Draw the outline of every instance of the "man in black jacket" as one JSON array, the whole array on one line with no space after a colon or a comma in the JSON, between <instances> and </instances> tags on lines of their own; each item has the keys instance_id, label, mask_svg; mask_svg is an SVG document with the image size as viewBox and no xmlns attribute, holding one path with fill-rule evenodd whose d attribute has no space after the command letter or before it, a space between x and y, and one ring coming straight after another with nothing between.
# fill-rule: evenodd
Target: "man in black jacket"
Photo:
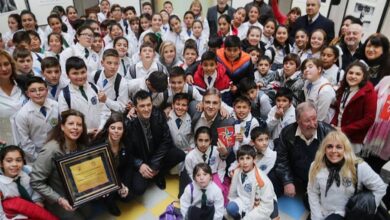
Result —
<instances>
[{"instance_id":1,"label":"man in black jacket","mask_svg":"<svg viewBox=\"0 0 390 220\"><path fill-rule=\"evenodd\" d=\"M295 35L298 29L304 29L308 32L309 36L315 30L320 28L324 30L327 35L327 42L329 42L333 39L335 35L334 30L334 22L332 21L320 14L319 9L320 11L321 1L319 0L307 0L306 3L306 15L299 17L296 21L292 27L291 31L289 34L289 42L292 43L295 41Z\"/></svg>"},{"instance_id":2,"label":"man in black jacket","mask_svg":"<svg viewBox=\"0 0 390 220\"><path fill-rule=\"evenodd\" d=\"M234 10L235 12L234 8L233 8L227 4L227 0L217 0L217 5L215 6L213 6L208 9L206 17L209 24L210 33L210 37L215 37L217 36L218 26L218 22L217 22L220 15L225 14L229 15L230 18L233 18Z\"/></svg>"},{"instance_id":3,"label":"man in black jacket","mask_svg":"<svg viewBox=\"0 0 390 220\"><path fill-rule=\"evenodd\" d=\"M165 189L165 174L173 167L184 160L185 156L184 152L174 146L164 114L152 106L152 100L150 94L143 90L139 90L133 98L133 101L137 115L137 118L133 119L126 119L125 123L127 135L125 139L125 145L128 149L130 154L130 160L133 164L135 168L134 175L132 179L131 189L135 195L142 195L151 181L154 181L160 189Z\"/></svg>"},{"instance_id":4,"label":"man in black jacket","mask_svg":"<svg viewBox=\"0 0 390 220\"><path fill-rule=\"evenodd\" d=\"M305 102L298 105L296 109L296 122L285 127L281 132L280 136L275 142L275 148L277 152L277 158L274 169L274 173L270 177L273 183L276 194L279 196L284 192L285 196L294 197L296 193L296 186L301 186L305 192L308 181L308 175L311 163L314 161L315 155L323 138L333 129L329 124L317 121L317 113L314 104L309 102Z\"/></svg>"},{"instance_id":5,"label":"man in black jacket","mask_svg":"<svg viewBox=\"0 0 390 220\"><path fill-rule=\"evenodd\" d=\"M260 16L258 20L263 26L268 18L274 18L274 15L271 6L266 3L262 0L253 0L255 1L246 4L245 7L246 12L247 16L246 20L248 20L248 17L250 9L253 5L258 7L260 11Z\"/></svg>"}]
</instances>

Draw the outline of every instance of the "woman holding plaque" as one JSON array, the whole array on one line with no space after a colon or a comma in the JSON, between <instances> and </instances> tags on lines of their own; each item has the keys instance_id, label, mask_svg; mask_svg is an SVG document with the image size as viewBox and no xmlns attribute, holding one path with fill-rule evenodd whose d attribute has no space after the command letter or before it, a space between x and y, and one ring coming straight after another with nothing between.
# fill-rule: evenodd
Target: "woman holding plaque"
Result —
<instances>
[{"instance_id":1,"label":"woman holding plaque","mask_svg":"<svg viewBox=\"0 0 390 220\"><path fill-rule=\"evenodd\" d=\"M113 113L107 121L102 130L94 142L94 145L99 144L108 144L110 150L113 157L114 164L114 168L117 172L119 181L121 182L122 188L116 192L111 193L110 195L103 198L104 204L112 215L119 216L121 213L115 201L119 196L122 201L128 201L132 198L129 195L129 189L128 187L130 182L129 180L132 175L131 171L134 169L131 166L128 152L127 152L123 143L123 138L125 135L124 124L124 120L122 115L118 113Z\"/></svg>"},{"instance_id":2,"label":"woman holding plaque","mask_svg":"<svg viewBox=\"0 0 390 220\"><path fill-rule=\"evenodd\" d=\"M68 154L76 152L81 150L88 145L88 139L86 126L84 116L81 112L74 110L68 110L61 113L61 119L57 126L49 136L48 141L42 148L42 149L33 165L33 170L31 174L31 181L30 183L33 189L42 195L45 200L45 207L51 212L62 219L70 219L75 220L88 218L90 209L88 204L82 205L76 209L71 206L69 202L65 197L66 193L65 192L64 184L59 174L55 163L55 159L60 158Z\"/></svg>"}]
</instances>

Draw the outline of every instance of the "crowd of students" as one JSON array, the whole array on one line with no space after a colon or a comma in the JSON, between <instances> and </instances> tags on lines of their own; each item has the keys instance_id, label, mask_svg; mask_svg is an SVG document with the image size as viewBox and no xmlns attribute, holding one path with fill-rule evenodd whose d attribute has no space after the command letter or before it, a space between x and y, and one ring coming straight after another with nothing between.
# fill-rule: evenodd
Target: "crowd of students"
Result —
<instances>
[{"instance_id":1,"label":"crowd of students","mask_svg":"<svg viewBox=\"0 0 390 220\"><path fill-rule=\"evenodd\" d=\"M152 3L144 2L139 17L133 5L125 7L102 0L99 5L100 11L79 17L76 8L56 6L47 19L48 26L38 27L35 15L27 10L8 16L9 31L0 36L0 117L3 128L0 137L0 167L1 219L19 216L47 219L87 219L96 217L96 205L102 203L112 215L121 215L115 201L120 200L127 202L144 193L150 183L156 183L159 188L165 189L165 176L169 173L180 176L179 193L181 214L190 219L279 219L277 197L281 195L295 196L295 188L301 188L309 195L307 208L311 210L311 219L344 219L346 202L357 190L364 187L373 192L378 207L382 199L386 205L390 204L388 187L379 176L380 168L390 159L390 114L389 39L381 33L373 33L362 43L363 24L357 17L345 16L338 36L327 29L334 24L319 13L320 0L307 0L306 16L301 16L300 8L293 8L286 16L280 12L275 1L271 1L272 7L261 0L256 0L234 10L225 0L218 0L216 6L210 7L204 18L200 1L194 0L182 18L175 13L173 3L165 1L159 13L153 11ZM115 168L122 187L118 191L74 209L68 200L54 161L64 156L103 143L108 144L113 156ZM224 132L225 138L234 137L235 143L228 145L219 129L233 128ZM12 203L25 204L15 208Z\"/></svg>"}]
</instances>

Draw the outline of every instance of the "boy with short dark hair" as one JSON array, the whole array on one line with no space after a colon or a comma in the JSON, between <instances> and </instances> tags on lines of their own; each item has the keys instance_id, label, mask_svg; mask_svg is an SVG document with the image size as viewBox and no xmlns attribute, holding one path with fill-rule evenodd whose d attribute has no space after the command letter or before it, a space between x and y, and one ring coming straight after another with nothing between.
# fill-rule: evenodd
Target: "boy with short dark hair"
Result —
<instances>
[{"instance_id":1,"label":"boy with short dark hair","mask_svg":"<svg viewBox=\"0 0 390 220\"><path fill-rule=\"evenodd\" d=\"M142 4L142 12L141 14L145 13L150 15L151 16L153 15L153 11L152 4L149 2L145 2L143 3Z\"/></svg>"},{"instance_id":2,"label":"boy with short dark hair","mask_svg":"<svg viewBox=\"0 0 390 220\"><path fill-rule=\"evenodd\" d=\"M31 39L29 34L25 31L18 31L14 33L12 40L15 46L15 49L19 49L22 48L26 49L31 52L31 56L33 60L33 68L35 73L40 74L41 74L41 67L42 56L38 55L38 54L31 51Z\"/></svg>"},{"instance_id":3,"label":"boy with short dark hair","mask_svg":"<svg viewBox=\"0 0 390 220\"><path fill-rule=\"evenodd\" d=\"M289 89L285 87L281 87L276 94L276 105L272 107L268 115L267 121L267 125L272 135L270 136L273 140L279 137L281 130L288 125L296 121L295 112L295 108L292 104L293 96L293 92Z\"/></svg>"},{"instance_id":4,"label":"boy with short dark hair","mask_svg":"<svg viewBox=\"0 0 390 220\"><path fill-rule=\"evenodd\" d=\"M168 14L171 15L173 14L173 5L171 1L166 1L163 3L163 7L165 11L167 11Z\"/></svg>"},{"instance_id":5,"label":"boy with short dark hair","mask_svg":"<svg viewBox=\"0 0 390 220\"><path fill-rule=\"evenodd\" d=\"M53 57L47 57L43 59L41 63L42 75L47 85L48 89L48 98L52 99L56 101L58 100L58 97L63 88L64 88L69 84L69 80L64 78L65 77L61 77L61 69L60 64L57 58Z\"/></svg>"},{"instance_id":6,"label":"boy with short dark hair","mask_svg":"<svg viewBox=\"0 0 390 220\"><path fill-rule=\"evenodd\" d=\"M217 49L221 48L223 44L223 40L222 37L213 37L209 39L208 43L209 51L211 51L215 53L217 52Z\"/></svg>"},{"instance_id":7,"label":"boy with short dark hair","mask_svg":"<svg viewBox=\"0 0 390 220\"><path fill-rule=\"evenodd\" d=\"M260 126L259 125L259 123L256 118L252 116L251 111L251 101L245 96L239 96L234 100L233 105L234 112L233 116L235 120L235 138L236 142L233 148L234 152L236 153L240 146L251 143L250 142L250 134L253 128Z\"/></svg>"},{"instance_id":8,"label":"boy with short dark hair","mask_svg":"<svg viewBox=\"0 0 390 220\"><path fill-rule=\"evenodd\" d=\"M224 66L218 62L217 63L217 58L215 53L211 51L206 51L202 56L201 60L201 64L199 65L197 70L194 75L194 85L202 95L210 88L216 88L222 95L222 100L229 105L232 103L230 89L231 83L230 79L226 74L226 70Z\"/></svg>"},{"instance_id":9,"label":"boy with short dark hair","mask_svg":"<svg viewBox=\"0 0 390 220\"><path fill-rule=\"evenodd\" d=\"M272 63L271 59L267 56L262 56L257 63L257 69L255 73L254 72L255 81L259 88L263 90L265 90L272 89L272 85L269 84L276 79L276 72L272 71L271 68Z\"/></svg>"},{"instance_id":10,"label":"boy with short dark hair","mask_svg":"<svg viewBox=\"0 0 390 220\"><path fill-rule=\"evenodd\" d=\"M131 18L132 20L132 18L137 16L137 14L135 8L132 6L128 6L124 8L123 12L125 15L126 20L130 21Z\"/></svg>"},{"instance_id":11,"label":"boy with short dark hair","mask_svg":"<svg viewBox=\"0 0 390 220\"><path fill-rule=\"evenodd\" d=\"M104 51L101 63L104 68L103 70L99 70L94 74L93 79L89 80L93 82L97 86L99 90L98 95L99 102L104 103L110 110L123 113L129 101L127 90L127 83L118 72L120 59L117 50L113 49L108 49Z\"/></svg>"},{"instance_id":12,"label":"boy with short dark hair","mask_svg":"<svg viewBox=\"0 0 390 220\"><path fill-rule=\"evenodd\" d=\"M259 120L261 126L266 119L269 112L271 108L271 104L270 99L267 94L260 90L258 88L256 84L253 80L253 79L248 78L244 78L240 83L239 85L239 89L241 94L248 97L251 100L252 108L251 112L253 116Z\"/></svg>"},{"instance_id":13,"label":"boy with short dark hair","mask_svg":"<svg viewBox=\"0 0 390 220\"><path fill-rule=\"evenodd\" d=\"M28 50L24 48L16 48L13 53L13 58L15 62L16 73L19 75L32 76L36 75L36 74L33 70L33 62L32 53Z\"/></svg>"},{"instance_id":14,"label":"boy with short dark hair","mask_svg":"<svg viewBox=\"0 0 390 220\"><path fill-rule=\"evenodd\" d=\"M37 156L47 139L47 136L58 123L58 103L51 99L47 98L48 92L46 83L41 77L31 76L28 80L26 84L27 89L26 94L29 98L29 101L16 113L15 122L16 132L14 132L15 138L20 146L24 151L26 155L26 159L28 163L33 163L37 157Z\"/></svg>"},{"instance_id":15,"label":"boy with short dark hair","mask_svg":"<svg viewBox=\"0 0 390 220\"><path fill-rule=\"evenodd\" d=\"M237 86L242 79L247 78L251 78L253 81L253 73L254 73L250 55L241 50L241 44L240 40L238 36L231 35L226 37L223 48L218 49L216 53L219 61L226 67L226 75L228 75L233 84L231 91L233 93L237 93Z\"/></svg>"},{"instance_id":16,"label":"boy with short dark hair","mask_svg":"<svg viewBox=\"0 0 390 220\"><path fill-rule=\"evenodd\" d=\"M229 202L226 208L227 214L235 219L240 219L245 217L245 219L267 219L274 218L278 216L277 210L274 211L276 203L276 197L272 183L266 175L258 169L255 163L256 153L255 149L249 145L243 145L237 152L237 159L239 166L234 172L229 193Z\"/></svg>"},{"instance_id":17,"label":"boy with short dark hair","mask_svg":"<svg viewBox=\"0 0 390 220\"><path fill-rule=\"evenodd\" d=\"M98 131L102 129L106 121L111 113L104 103L99 102L98 97L98 88L92 83L87 83L87 67L83 59L78 57L70 57L66 62L66 73L71 83L63 89L60 94L58 100L60 113L67 110L72 109L78 110L84 114L85 118L85 122L87 126L87 133L91 135L95 135Z\"/></svg>"},{"instance_id":18,"label":"boy with short dark hair","mask_svg":"<svg viewBox=\"0 0 390 220\"><path fill-rule=\"evenodd\" d=\"M275 164L277 155L275 151L273 151L274 146L267 128L263 128L257 127L251 131L251 137L252 143L255 148L257 152L256 159L256 164L259 169L263 172L268 175L269 172L271 171Z\"/></svg>"}]
</instances>

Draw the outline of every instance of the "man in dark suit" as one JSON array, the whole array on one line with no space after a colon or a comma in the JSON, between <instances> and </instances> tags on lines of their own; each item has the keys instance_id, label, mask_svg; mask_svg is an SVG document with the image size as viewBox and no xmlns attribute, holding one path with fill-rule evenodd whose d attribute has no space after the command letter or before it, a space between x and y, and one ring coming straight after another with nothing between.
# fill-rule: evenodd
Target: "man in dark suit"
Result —
<instances>
[{"instance_id":1,"label":"man in dark suit","mask_svg":"<svg viewBox=\"0 0 390 220\"><path fill-rule=\"evenodd\" d=\"M165 116L161 111L153 107L151 96L147 91L141 90L135 94L133 99L136 111L137 117L133 119L126 119L125 124L127 134L125 138L125 144L130 156L130 161L135 168L131 182L131 190L134 195L142 195L148 187L149 183L154 182L161 189L165 189L165 174L176 165L185 160L185 153L181 150L174 146Z\"/></svg>"},{"instance_id":2,"label":"man in dark suit","mask_svg":"<svg viewBox=\"0 0 390 220\"><path fill-rule=\"evenodd\" d=\"M327 42L329 42L333 39L335 35L334 30L334 22L328 19L319 13L319 11L321 4L321 0L307 0L306 3L306 15L304 16L299 17L293 26L291 30L292 30L289 34L289 39L290 43L293 43L295 38L296 31L302 28L306 30L309 34L309 35L315 30L320 28L324 30L326 32L327 36Z\"/></svg>"},{"instance_id":3,"label":"man in dark suit","mask_svg":"<svg viewBox=\"0 0 390 220\"><path fill-rule=\"evenodd\" d=\"M217 21L219 16L223 14L226 14L230 16L230 18L233 18L234 10L235 12L234 8L233 8L227 4L227 0L217 0L217 5L209 8L207 12L207 20L209 24L210 33L210 37L217 37L218 23Z\"/></svg>"}]
</instances>

